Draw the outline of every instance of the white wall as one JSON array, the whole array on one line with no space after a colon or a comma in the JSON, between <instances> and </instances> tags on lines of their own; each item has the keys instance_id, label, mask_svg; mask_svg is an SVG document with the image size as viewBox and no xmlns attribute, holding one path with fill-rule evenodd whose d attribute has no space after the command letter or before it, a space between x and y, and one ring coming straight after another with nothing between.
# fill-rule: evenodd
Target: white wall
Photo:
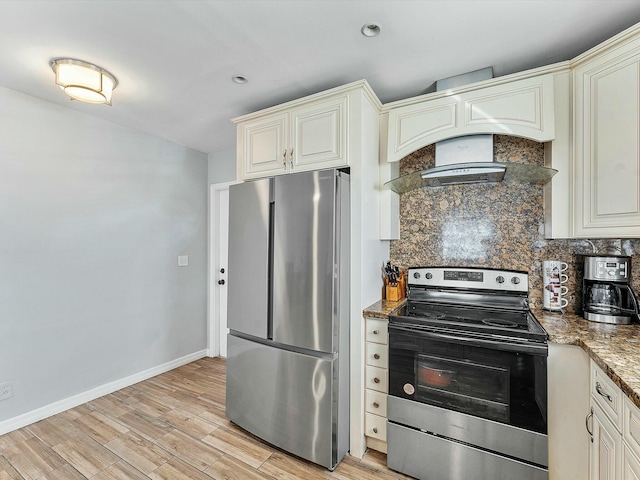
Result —
<instances>
[{"instance_id":1,"label":"white wall","mask_svg":"<svg viewBox=\"0 0 640 480\"><path fill-rule=\"evenodd\" d=\"M236 180L236 148L230 149L218 152L210 153L208 157L208 184L215 184L234 181Z\"/></svg>"},{"instance_id":2,"label":"white wall","mask_svg":"<svg viewBox=\"0 0 640 480\"><path fill-rule=\"evenodd\" d=\"M98 387L200 352L206 348L207 224L207 155L7 89L0 88L0 382L13 381L14 397L0 402L0 427L13 418ZM177 267L177 255L189 255L189 267Z\"/></svg>"}]
</instances>

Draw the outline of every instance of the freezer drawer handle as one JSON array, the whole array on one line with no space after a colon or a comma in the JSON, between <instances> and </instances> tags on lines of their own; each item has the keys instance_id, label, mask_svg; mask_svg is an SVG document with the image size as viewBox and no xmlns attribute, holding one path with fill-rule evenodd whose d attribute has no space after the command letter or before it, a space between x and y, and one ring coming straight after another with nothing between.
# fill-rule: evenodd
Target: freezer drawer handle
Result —
<instances>
[{"instance_id":1,"label":"freezer drawer handle","mask_svg":"<svg viewBox=\"0 0 640 480\"><path fill-rule=\"evenodd\" d=\"M596 382L596 390L598 394L605 398L610 402L614 401L613 400L611 396L602 390L602 387L600 383L598 382Z\"/></svg>"}]
</instances>

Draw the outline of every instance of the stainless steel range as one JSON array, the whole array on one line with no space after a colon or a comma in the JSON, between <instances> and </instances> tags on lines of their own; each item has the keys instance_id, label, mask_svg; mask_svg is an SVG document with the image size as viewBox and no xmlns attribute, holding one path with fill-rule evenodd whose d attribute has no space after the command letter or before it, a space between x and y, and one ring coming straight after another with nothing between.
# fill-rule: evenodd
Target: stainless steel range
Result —
<instances>
[{"instance_id":1,"label":"stainless steel range","mask_svg":"<svg viewBox=\"0 0 640 480\"><path fill-rule=\"evenodd\" d=\"M524 272L458 267L423 267L409 269L408 304L389 320L388 466L393 469L424 480L494 480L498 479L543 480L548 479L547 408L547 334L528 309L528 275Z\"/></svg>"}]
</instances>

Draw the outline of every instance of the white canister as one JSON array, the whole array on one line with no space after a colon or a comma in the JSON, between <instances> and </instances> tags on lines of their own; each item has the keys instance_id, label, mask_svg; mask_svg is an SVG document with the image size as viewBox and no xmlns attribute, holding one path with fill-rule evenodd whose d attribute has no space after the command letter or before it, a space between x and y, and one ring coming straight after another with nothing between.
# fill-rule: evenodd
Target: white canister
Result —
<instances>
[{"instance_id":1,"label":"white canister","mask_svg":"<svg viewBox=\"0 0 640 480\"><path fill-rule=\"evenodd\" d=\"M564 273L568 268L568 264L557 260L543 261L543 305L545 309L552 310L562 310L568 305L568 301L565 297L568 292L568 287L562 285L568 281L568 276Z\"/></svg>"}]
</instances>

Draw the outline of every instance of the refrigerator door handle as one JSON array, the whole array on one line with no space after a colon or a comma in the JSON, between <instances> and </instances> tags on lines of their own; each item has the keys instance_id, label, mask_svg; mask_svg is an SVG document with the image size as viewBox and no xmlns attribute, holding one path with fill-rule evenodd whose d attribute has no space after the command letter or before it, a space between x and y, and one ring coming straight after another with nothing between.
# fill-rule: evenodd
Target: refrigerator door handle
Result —
<instances>
[{"instance_id":1,"label":"refrigerator door handle","mask_svg":"<svg viewBox=\"0 0 640 480\"><path fill-rule=\"evenodd\" d=\"M274 220L275 202L273 198L273 189L275 184L272 180L271 185L271 197L269 205L269 241L268 264L268 274L269 282L268 280L267 313L267 339L273 340L273 295L274 273Z\"/></svg>"}]
</instances>

